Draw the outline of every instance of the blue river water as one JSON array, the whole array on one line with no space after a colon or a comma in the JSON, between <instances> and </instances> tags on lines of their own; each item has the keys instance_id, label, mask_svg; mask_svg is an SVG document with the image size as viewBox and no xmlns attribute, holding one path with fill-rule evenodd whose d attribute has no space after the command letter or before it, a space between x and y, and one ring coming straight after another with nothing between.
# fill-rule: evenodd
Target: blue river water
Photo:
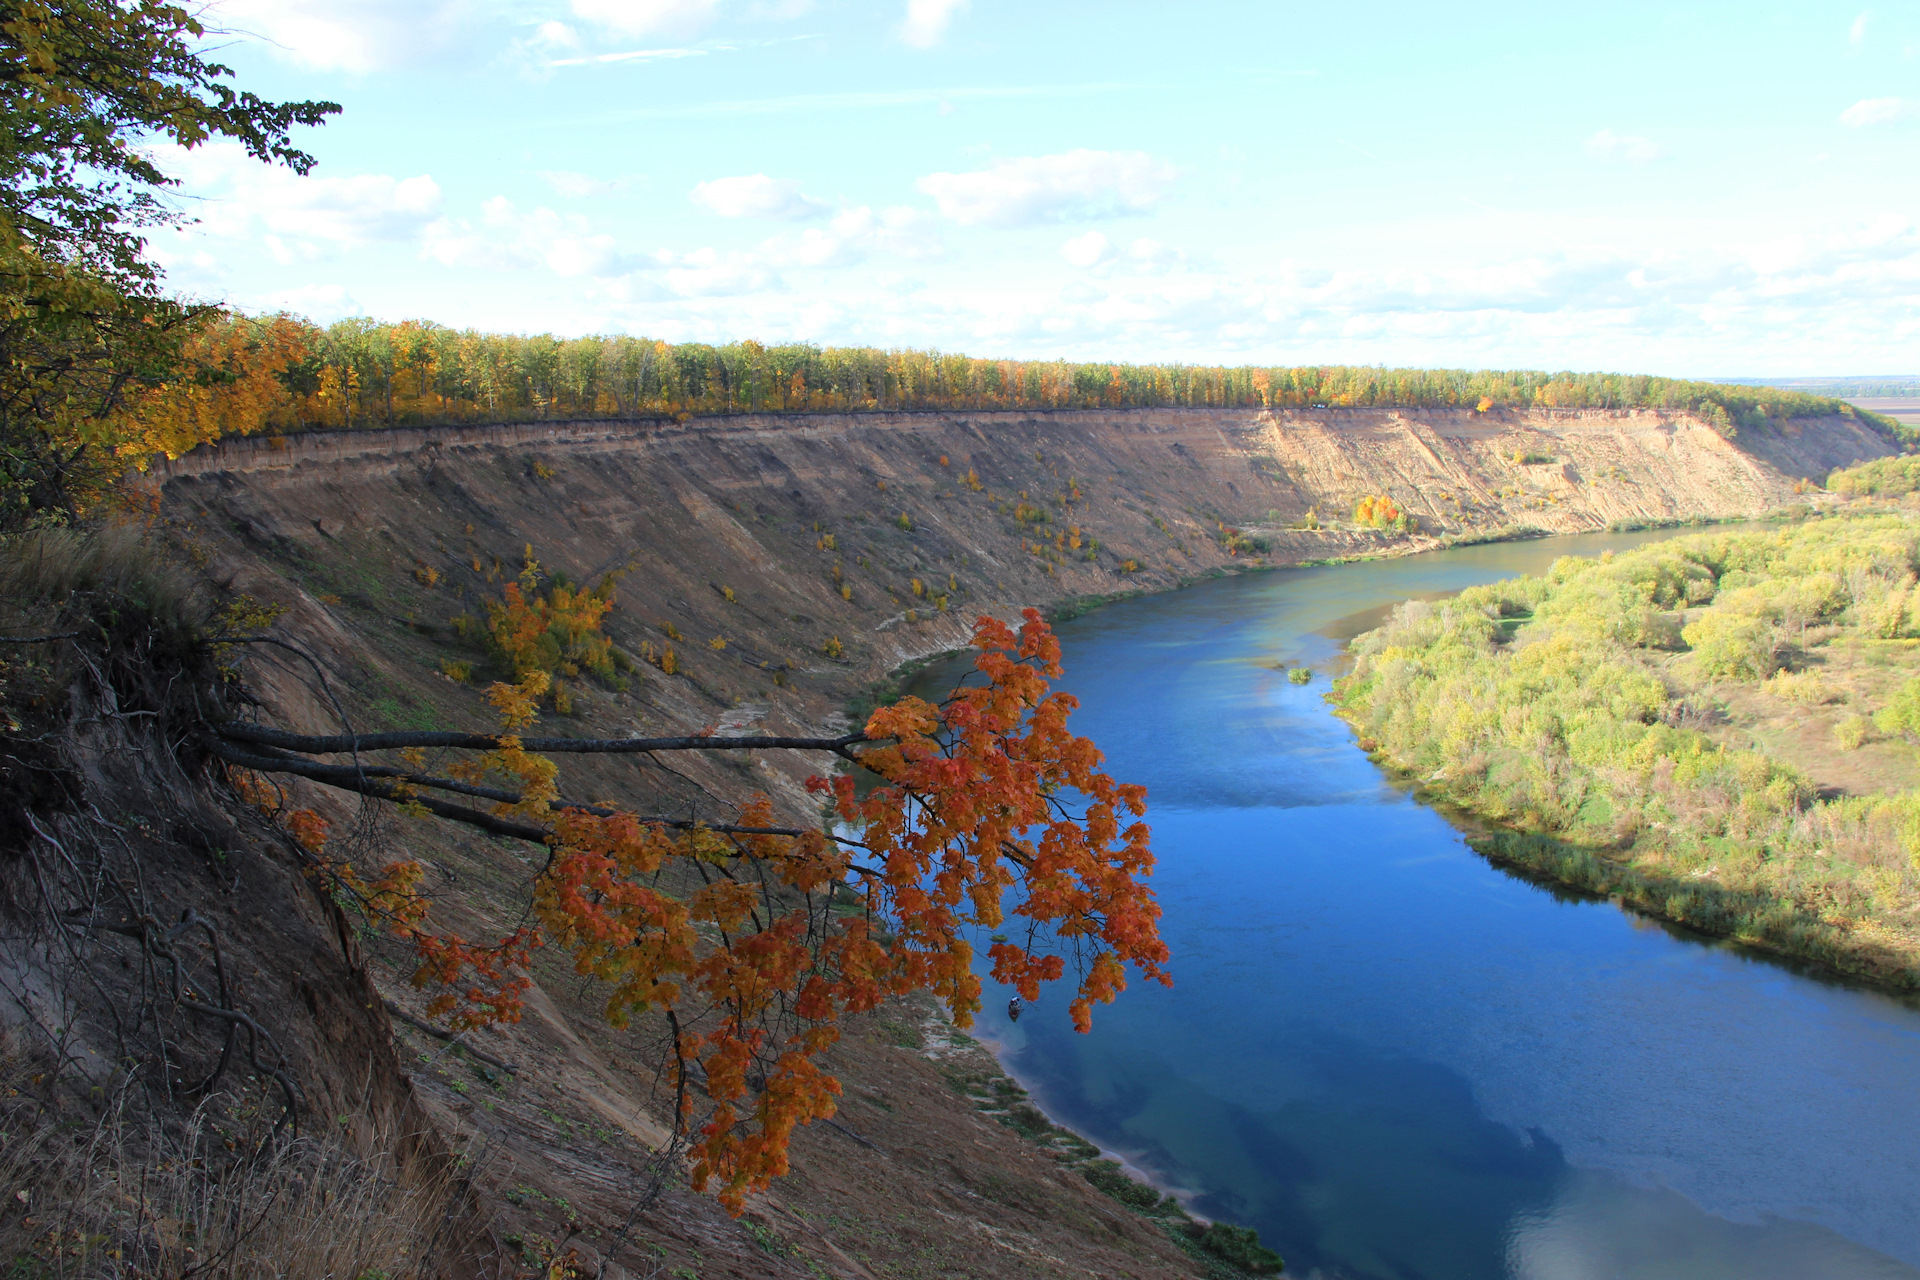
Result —
<instances>
[{"instance_id":1,"label":"blue river water","mask_svg":"<svg viewBox=\"0 0 1920 1280\"><path fill-rule=\"evenodd\" d=\"M1135 984L1080 1037L1070 1029L1063 994L1048 994L1012 1023L991 981L981 1030L1048 1113L1185 1196L1196 1212L1255 1226L1298 1276L1450 1280L1845 1280L1920 1276L1920 1009L1515 878L1474 855L1454 825L1389 781L1322 701L1345 640L1397 601L1545 568L1555 555L1629 546L1649 535L1593 535L1462 549L1400 560L1249 575L1104 608L1062 625L1067 688L1083 700L1073 724L1101 744L1114 777L1147 785L1174 989ZM915 691L937 696L959 670L953 663L925 672ZM1292 686L1274 664L1315 666L1313 684Z\"/></svg>"}]
</instances>

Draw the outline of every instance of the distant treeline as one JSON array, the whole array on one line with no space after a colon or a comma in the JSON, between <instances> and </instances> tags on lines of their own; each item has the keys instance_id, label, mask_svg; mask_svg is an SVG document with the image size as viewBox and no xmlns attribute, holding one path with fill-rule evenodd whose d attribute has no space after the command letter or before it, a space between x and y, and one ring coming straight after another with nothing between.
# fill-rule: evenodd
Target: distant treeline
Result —
<instances>
[{"instance_id":1,"label":"distant treeline","mask_svg":"<svg viewBox=\"0 0 1920 1280\"><path fill-rule=\"evenodd\" d=\"M1738 385L1764 386L1810 394L1850 398L1911 398L1920 395L1920 376L1855 379L1837 378L1789 379L1770 382L1762 380L1737 379L1732 381Z\"/></svg>"},{"instance_id":2,"label":"distant treeline","mask_svg":"<svg viewBox=\"0 0 1920 1280\"><path fill-rule=\"evenodd\" d=\"M325 328L285 316L227 318L204 336L206 375L144 399L148 440L191 444L231 434L449 423L712 416L736 413L909 410L1039 410L1160 407L1265 408L1359 407L1497 409L1654 409L1695 414L1730 438L1783 420L1839 414L1861 417L1894 438L1900 426L1827 397L1774 389L1602 373L1398 369L1364 366L1220 366L980 359L926 350L822 347L809 344L674 344L637 337L491 334L418 322L343 321Z\"/></svg>"}]
</instances>

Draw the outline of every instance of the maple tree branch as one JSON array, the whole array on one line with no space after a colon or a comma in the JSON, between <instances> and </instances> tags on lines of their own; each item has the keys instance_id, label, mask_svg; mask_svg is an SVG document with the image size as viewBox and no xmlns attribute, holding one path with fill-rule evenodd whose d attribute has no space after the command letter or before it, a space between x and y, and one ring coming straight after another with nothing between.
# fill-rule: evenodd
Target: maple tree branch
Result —
<instances>
[{"instance_id":1,"label":"maple tree branch","mask_svg":"<svg viewBox=\"0 0 1920 1280\"><path fill-rule=\"evenodd\" d=\"M328 785L400 804L416 804L437 816L478 828L493 834L544 845L550 843L550 832L541 827L504 820L482 811L448 803L432 797L406 794L400 784L366 776L351 766L325 766L296 760L280 755L268 756L251 753L215 739L208 744L213 754L227 763L262 773L290 773L300 776L312 776L314 771L325 770L329 776L313 778Z\"/></svg>"},{"instance_id":2,"label":"maple tree branch","mask_svg":"<svg viewBox=\"0 0 1920 1280\"><path fill-rule=\"evenodd\" d=\"M544 845L552 843L552 833L543 827L508 821L485 812L410 793L413 787L427 787L512 804L521 804L523 797L512 792L444 779L422 777L389 767L375 766L328 765L276 752L269 754L252 753L215 739L209 749L224 762L261 773L284 773L400 804L417 803L435 815L477 827L488 832ZM799 837L809 833L801 828L747 826L648 815L637 820L678 830L704 829L718 834ZM550 808L588 813L594 816L613 816L621 811L583 803L554 801ZM864 848L858 841L830 835L839 844Z\"/></svg>"},{"instance_id":3,"label":"maple tree branch","mask_svg":"<svg viewBox=\"0 0 1920 1280\"><path fill-rule=\"evenodd\" d=\"M310 754L321 754L406 748L446 748L494 751L515 735L433 731L396 731L376 733L331 735L304 735L242 722L229 722L216 728L217 735L227 740L275 747ZM820 751L853 758L846 749L871 740L863 732L831 738L782 736L637 738L619 739L518 738L518 746L527 752L613 754L692 750L763 750L782 749Z\"/></svg>"}]
</instances>

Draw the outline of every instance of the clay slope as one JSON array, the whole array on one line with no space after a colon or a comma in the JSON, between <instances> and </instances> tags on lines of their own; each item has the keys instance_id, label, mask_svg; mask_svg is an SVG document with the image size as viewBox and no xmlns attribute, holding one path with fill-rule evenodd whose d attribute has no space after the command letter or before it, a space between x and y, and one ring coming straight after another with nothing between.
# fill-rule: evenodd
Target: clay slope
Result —
<instances>
[{"instance_id":1,"label":"clay slope","mask_svg":"<svg viewBox=\"0 0 1920 1280\"><path fill-rule=\"evenodd\" d=\"M580 581L628 568L607 630L628 654L676 650L674 675L642 664L623 689L575 682L573 714L549 727L597 738L704 726L811 732L843 724L849 697L907 660L962 645L973 616L1125 591L1160 590L1226 570L1432 545L1366 530L1289 530L1310 508L1334 518L1363 494L1388 494L1436 533L1481 533L1516 523L1569 532L1620 520L1753 515L1790 499L1797 481L1888 449L1851 419L1821 420L1737 450L1701 423L1649 414L1490 415L1375 412L1125 412L742 417L686 424L578 423L317 435L236 441L182 459L156 473L165 512L233 588L289 607L280 629L314 655L359 729L488 722L475 685L487 678L482 651L461 633L527 556ZM474 1153L475 1182L498 1216L491 1248L500 1267L522 1265L553 1240L642 1276L656 1266L689 1267L701 1277L791 1274L1024 1276L1198 1274L1157 1228L1117 1206L948 1088L991 1068L922 1051L921 1012L875 1020L851 1037L832 1064L848 1083L844 1132L815 1127L796 1144L796 1174L759 1205L751 1232L680 1189L634 1220L626 1217L662 1127L657 1028L612 1032L595 1015L596 994L561 965L543 962L527 1020L474 1041L519 1074L488 1070L402 1023L398 1049L416 1097L453 1146ZM798 818L812 813L799 784L817 760L690 761L676 774L622 764L568 765L567 790L713 816L750 791L766 790ZM520 850L391 819L380 839L428 860L447 918L478 933L516 919L531 869ZM278 721L307 730L334 723L302 663L254 657L248 678ZM370 978L402 1008L419 1010L404 957L368 942ZM336 797L312 797L348 827L353 812ZM458 662L478 667L472 684L441 674ZM1236 527L1265 538L1265 547L1227 539Z\"/></svg>"}]
</instances>

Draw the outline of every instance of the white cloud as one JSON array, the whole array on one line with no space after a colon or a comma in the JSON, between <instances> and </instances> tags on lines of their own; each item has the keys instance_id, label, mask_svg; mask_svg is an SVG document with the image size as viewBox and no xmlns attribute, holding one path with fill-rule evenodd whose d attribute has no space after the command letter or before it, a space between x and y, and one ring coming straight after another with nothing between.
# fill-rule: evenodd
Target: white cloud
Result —
<instances>
[{"instance_id":1,"label":"white cloud","mask_svg":"<svg viewBox=\"0 0 1920 1280\"><path fill-rule=\"evenodd\" d=\"M690 32L704 25L718 9L718 0L572 0L571 9L576 17L620 34L634 36L662 32Z\"/></svg>"},{"instance_id":2,"label":"white cloud","mask_svg":"<svg viewBox=\"0 0 1920 1280\"><path fill-rule=\"evenodd\" d=\"M595 231L588 219L540 207L524 212L506 197L495 197L483 203L479 228L464 219L440 219L424 230L421 256L448 266L502 270L545 270L562 277L601 279L625 274L645 264L645 259L622 251L615 237Z\"/></svg>"},{"instance_id":3,"label":"white cloud","mask_svg":"<svg viewBox=\"0 0 1920 1280\"><path fill-rule=\"evenodd\" d=\"M1141 152L1111 152L1081 149L1060 154L1004 160L990 169L965 173L935 173L918 180L918 188L935 199L943 215L962 224L1013 227L1052 222L1082 221L1147 212L1166 198L1177 174L1172 165Z\"/></svg>"},{"instance_id":4,"label":"white cloud","mask_svg":"<svg viewBox=\"0 0 1920 1280\"><path fill-rule=\"evenodd\" d=\"M586 198L610 194L621 189L626 185L625 181L604 179L572 171L541 170L538 175L556 194L569 198Z\"/></svg>"},{"instance_id":5,"label":"white cloud","mask_svg":"<svg viewBox=\"0 0 1920 1280\"><path fill-rule=\"evenodd\" d=\"M697 184L691 192L691 199L719 216L728 218L749 217L789 220L805 220L820 216L828 210L826 204L802 194L797 181L789 179L773 179L764 173L715 179Z\"/></svg>"},{"instance_id":6,"label":"white cloud","mask_svg":"<svg viewBox=\"0 0 1920 1280\"><path fill-rule=\"evenodd\" d=\"M1849 39L1851 43L1857 46L1864 42L1869 21L1872 15L1870 11L1863 11L1854 19L1849 29Z\"/></svg>"},{"instance_id":7,"label":"white cloud","mask_svg":"<svg viewBox=\"0 0 1920 1280\"><path fill-rule=\"evenodd\" d=\"M1601 129L1587 139L1586 147L1590 154L1605 158L1622 160L1632 163L1646 163L1662 158L1664 153L1656 143L1643 136L1616 133L1609 129Z\"/></svg>"},{"instance_id":8,"label":"white cloud","mask_svg":"<svg viewBox=\"0 0 1920 1280\"><path fill-rule=\"evenodd\" d=\"M262 40L282 59L304 67L361 74L391 66L421 61L466 45L476 29L474 0L214 0L205 17L209 27Z\"/></svg>"},{"instance_id":9,"label":"white cloud","mask_svg":"<svg viewBox=\"0 0 1920 1280\"><path fill-rule=\"evenodd\" d=\"M260 233L272 238L268 251L282 261L309 260L369 242L412 241L438 214L442 197L437 181L425 174L402 178L383 174L298 176L283 167L265 165L248 157L238 143L221 141L188 150L166 144L150 149L161 169L181 178L184 190L194 198L187 207L206 234L222 239L245 239Z\"/></svg>"},{"instance_id":10,"label":"white cloud","mask_svg":"<svg viewBox=\"0 0 1920 1280\"><path fill-rule=\"evenodd\" d=\"M657 274L673 293L682 297L734 296L762 292L779 286L778 278L752 254L722 253L709 247L682 254L663 251L653 256L662 270Z\"/></svg>"},{"instance_id":11,"label":"white cloud","mask_svg":"<svg viewBox=\"0 0 1920 1280\"><path fill-rule=\"evenodd\" d=\"M899 36L904 43L917 48L931 48L943 39L952 20L968 8L969 0L908 0L905 16L899 30Z\"/></svg>"},{"instance_id":12,"label":"white cloud","mask_svg":"<svg viewBox=\"0 0 1920 1280\"><path fill-rule=\"evenodd\" d=\"M1897 97L1880 97L1860 100L1841 113L1839 117L1840 122L1850 127L1858 128L1898 122L1914 115L1916 105L1913 101Z\"/></svg>"},{"instance_id":13,"label":"white cloud","mask_svg":"<svg viewBox=\"0 0 1920 1280\"><path fill-rule=\"evenodd\" d=\"M1139 238L1129 246L1128 256L1137 270L1151 273L1169 271L1186 264L1186 256L1181 250L1149 238Z\"/></svg>"},{"instance_id":14,"label":"white cloud","mask_svg":"<svg viewBox=\"0 0 1920 1280\"><path fill-rule=\"evenodd\" d=\"M667 61L708 56L713 50L704 48L677 47L619 51L563 58L551 58L546 65L554 67L640 62Z\"/></svg>"},{"instance_id":15,"label":"white cloud","mask_svg":"<svg viewBox=\"0 0 1920 1280\"><path fill-rule=\"evenodd\" d=\"M1114 251L1106 236L1098 231L1091 231L1066 241L1061 250L1062 255L1068 262L1081 267L1092 267L1109 259Z\"/></svg>"},{"instance_id":16,"label":"white cloud","mask_svg":"<svg viewBox=\"0 0 1920 1280\"><path fill-rule=\"evenodd\" d=\"M839 211L826 228L809 228L797 234L777 236L761 245L765 259L775 265L837 268L855 265L877 252L920 262L943 258L946 248L930 215L921 210L897 205L880 210L860 206Z\"/></svg>"},{"instance_id":17,"label":"white cloud","mask_svg":"<svg viewBox=\"0 0 1920 1280\"><path fill-rule=\"evenodd\" d=\"M307 316L323 323L364 314L364 309L342 285L335 284L301 286L271 292L249 301L253 309L267 311L287 311Z\"/></svg>"}]
</instances>

